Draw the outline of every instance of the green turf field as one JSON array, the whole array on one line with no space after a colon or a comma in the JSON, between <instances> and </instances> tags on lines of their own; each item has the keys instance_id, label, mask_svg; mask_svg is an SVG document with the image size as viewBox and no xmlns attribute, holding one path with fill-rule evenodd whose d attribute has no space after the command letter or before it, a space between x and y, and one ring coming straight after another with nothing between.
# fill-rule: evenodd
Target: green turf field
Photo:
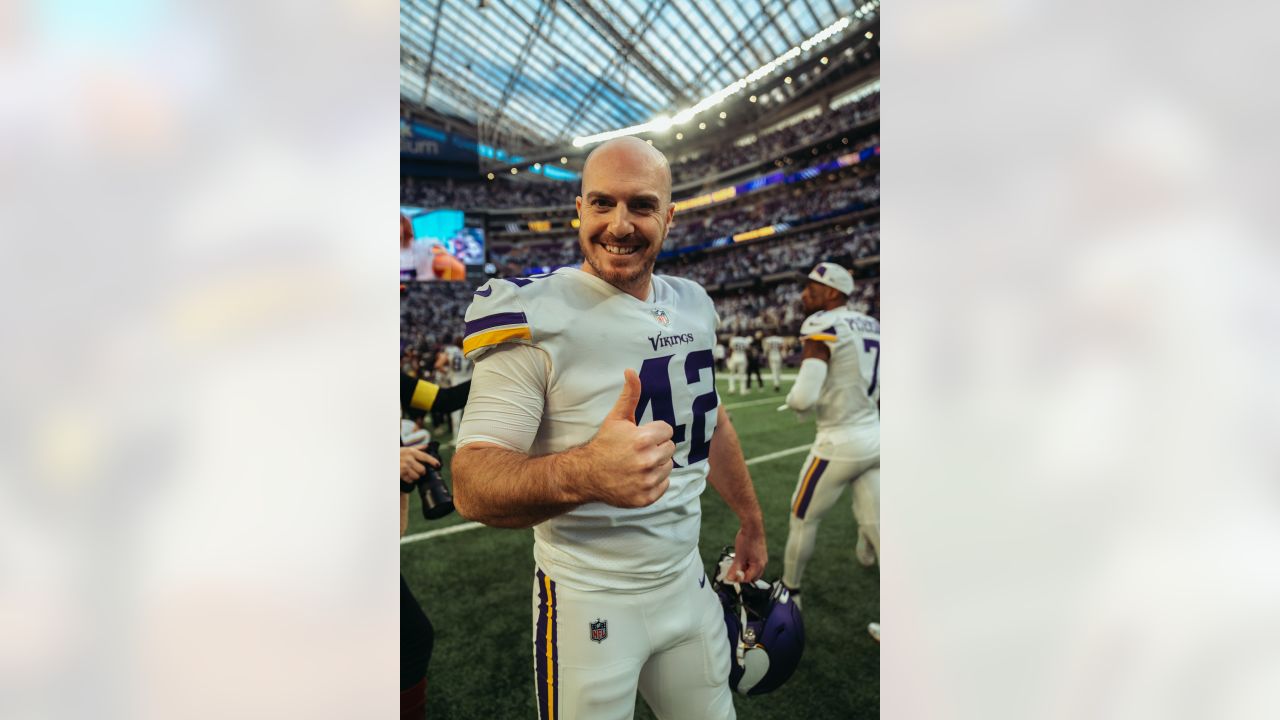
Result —
<instances>
[{"instance_id":1,"label":"green turf field","mask_svg":"<svg viewBox=\"0 0 1280 720\"><path fill-rule=\"evenodd\" d=\"M481 528L402 543L401 570L435 626L435 645L428 673L427 717L436 719L536 719L531 637L532 531ZM806 645L800 669L786 685L767 696L735 698L738 717L745 720L786 718L813 720L873 718L879 716L879 647L866 632L866 624L879 618L878 568L862 568L854 557L856 534L851 512L851 495L848 491L824 520L814 558L806 569L803 595ZM721 395L740 436L765 519L769 553L765 579L772 581L781 576L788 523L788 505L806 450L752 464L750 459L812 443L813 421L799 423L792 413L775 412L790 384L786 380L780 394L754 389L748 397ZM735 535L738 522L710 485L704 495L700 550L708 569ZM424 521L414 495L406 537L466 522L455 514L438 521ZM642 699L637 699L636 718L654 718Z\"/></svg>"}]
</instances>

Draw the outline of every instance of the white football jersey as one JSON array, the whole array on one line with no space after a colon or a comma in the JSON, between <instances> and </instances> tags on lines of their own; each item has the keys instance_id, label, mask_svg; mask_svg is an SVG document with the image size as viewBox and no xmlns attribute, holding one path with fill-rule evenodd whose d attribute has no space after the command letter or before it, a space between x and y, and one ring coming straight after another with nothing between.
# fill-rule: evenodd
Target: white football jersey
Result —
<instances>
[{"instance_id":1,"label":"white football jersey","mask_svg":"<svg viewBox=\"0 0 1280 720\"><path fill-rule=\"evenodd\" d=\"M783 338L776 336L768 336L763 341L763 348L767 353L770 361L780 361L782 356L782 352L784 344Z\"/></svg>"},{"instance_id":2,"label":"white football jersey","mask_svg":"<svg viewBox=\"0 0 1280 720\"><path fill-rule=\"evenodd\" d=\"M752 343L752 338L743 336L735 336L730 339L730 346L732 353L736 355L740 354L744 356L747 354L749 348Z\"/></svg>"},{"instance_id":3,"label":"white football jersey","mask_svg":"<svg viewBox=\"0 0 1280 720\"><path fill-rule=\"evenodd\" d=\"M451 382L455 386L470 380L472 375L473 361L465 356L462 350L454 345L449 345L444 348L448 361L448 368Z\"/></svg>"},{"instance_id":4,"label":"white football jersey","mask_svg":"<svg viewBox=\"0 0 1280 720\"><path fill-rule=\"evenodd\" d=\"M539 567L558 582L585 589L640 590L656 587L671 579L696 555L700 526L700 496L706 485L710 440L715 429L719 401L713 381L713 352L719 318L709 297L697 283L674 277L653 275L651 297L644 302L579 269L568 267L526 278L492 279L478 290L466 314L466 357L483 364L486 352L503 343L524 343L544 350L550 361L539 428L527 454L534 456L564 451L590 441L622 391L624 368L636 370L643 387L636 413L637 424L663 419L673 426L676 447L669 487L658 501L646 508L624 509L593 502L534 526L534 554ZM464 419L464 440L486 430Z\"/></svg>"},{"instance_id":5,"label":"white football jersey","mask_svg":"<svg viewBox=\"0 0 1280 720\"><path fill-rule=\"evenodd\" d=\"M879 397L880 327L877 320L848 308L816 312L804 321L801 330L802 339L826 342L831 352L826 376L817 405L817 436L813 450L819 458L834 460L857 460L879 453Z\"/></svg>"}]
</instances>

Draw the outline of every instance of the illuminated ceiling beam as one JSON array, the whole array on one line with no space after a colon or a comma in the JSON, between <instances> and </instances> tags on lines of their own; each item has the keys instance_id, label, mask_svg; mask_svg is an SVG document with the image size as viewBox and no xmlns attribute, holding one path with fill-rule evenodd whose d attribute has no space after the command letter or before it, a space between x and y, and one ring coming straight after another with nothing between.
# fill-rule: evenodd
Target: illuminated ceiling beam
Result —
<instances>
[{"instance_id":1,"label":"illuminated ceiling beam","mask_svg":"<svg viewBox=\"0 0 1280 720\"><path fill-rule=\"evenodd\" d=\"M432 75L437 39L440 26L443 24L443 17L442 12L444 0L437 0L435 11L435 21L433 28L431 40L431 44L425 68L423 72L423 90L419 103L425 106Z\"/></svg>"},{"instance_id":2,"label":"illuminated ceiling beam","mask_svg":"<svg viewBox=\"0 0 1280 720\"><path fill-rule=\"evenodd\" d=\"M533 44L543 32L543 24L546 20L547 10L551 10L550 17L555 18L554 8L555 0L544 0L540 4L533 20L522 47L513 66L500 96L494 119L494 123L500 123L505 112L506 107L523 68L526 64Z\"/></svg>"},{"instance_id":3,"label":"illuminated ceiling beam","mask_svg":"<svg viewBox=\"0 0 1280 720\"><path fill-rule=\"evenodd\" d=\"M685 95L667 76L656 68L643 54L635 52L636 48L632 42L624 36L586 0L566 0L566 4L590 26L611 42L622 48L627 48L636 68L640 69L649 80L669 93L673 102L687 102Z\"/></svg>"}]
</instances>

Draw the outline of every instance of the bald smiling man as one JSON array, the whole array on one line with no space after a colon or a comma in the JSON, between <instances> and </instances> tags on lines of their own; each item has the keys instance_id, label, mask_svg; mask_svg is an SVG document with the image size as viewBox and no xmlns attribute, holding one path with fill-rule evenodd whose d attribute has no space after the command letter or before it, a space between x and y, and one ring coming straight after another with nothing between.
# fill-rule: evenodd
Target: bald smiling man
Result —
<instances>
[{"instance_id":1,"label":"bald smiling man","mask_svg":"<svg viewBox=\"0 0 1280 720\"><path fill-rule=\"evenodd\" d=\"M597 147L586 160L577 205L583 265L525 278L494 279L479 289L468 311L463 351L476 365L453 465L455 508L464 516L494 527L535 529L532 607L534 666L539 718L606 720L632 718L637 689L659 718L720 719L736 717L729 688L730 650L720 604L703 571L698 548L702 492L709 482L741 520L729 580L751 581L761 577L767 557L761 513L735 431L716 394L712 355L719 320L709 297L696 282L653 274L654 263L673 220L670 167L661 152L636 138L619 138Z\"/></svg>"}]
</instances>

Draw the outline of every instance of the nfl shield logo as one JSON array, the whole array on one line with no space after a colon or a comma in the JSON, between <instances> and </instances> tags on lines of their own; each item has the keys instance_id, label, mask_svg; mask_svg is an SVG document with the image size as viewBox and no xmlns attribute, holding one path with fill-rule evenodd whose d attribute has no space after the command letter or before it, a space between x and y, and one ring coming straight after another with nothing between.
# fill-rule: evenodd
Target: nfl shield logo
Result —
<instances>
[{"instance_id":1,"label":"nfl shield logo","mask_svg":"<svg viewBox=\"0 0 1280 720\"><path fill-rule=\"evenodd\" d=\"M607 627L607 621L597 620L589 623L591 640L600 643L606 639L608 634Z\"/></svg>"},{"instance_id":2,"label":"nfl shield logo","mask_svg":"<svg viewBox=\"0 0 1280 720\"><path fill-rule=\"evenodd\" d=\"M670 320L666 311L660 308L656 308L652 311L656 320L663 326L669 326Z\"/></svg>"}]
</instances>

